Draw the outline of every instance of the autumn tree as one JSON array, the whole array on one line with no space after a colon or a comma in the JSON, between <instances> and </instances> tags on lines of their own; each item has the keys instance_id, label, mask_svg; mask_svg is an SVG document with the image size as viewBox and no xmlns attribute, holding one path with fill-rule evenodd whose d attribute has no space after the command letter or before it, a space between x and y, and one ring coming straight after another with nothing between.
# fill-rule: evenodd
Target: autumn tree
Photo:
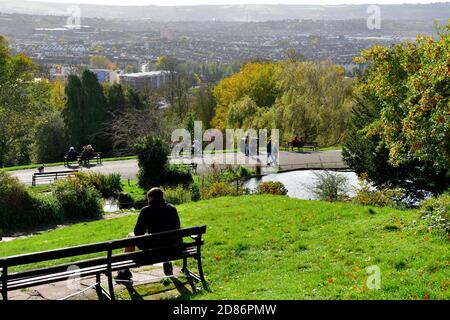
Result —
<instances>
[{"instance_id":1,"label":"autumn tree","mask_svg":"<svg viewBox=\"0 0 450 320\"><path fill-rule=\"evenodd\" d=\"M445 191L449 184L450 120L450 108L449 95L450 91L448 49L450 40L448 27L439 29L437 38L418 36L415 43L407 41L401 44L390 47L375 46L364 52L356 60L361 63L369 63L368 71L355 83L355 95L357 102L354 109L343 154L345 160L357 174L367 174L369 180L376 185L390 184L404 188L412 195L418 197L423 196L424 191L439 193Z\"/></svg>"},{"instance_id":2,"label":"autumn tree","mask_svg":"<svg viewBox=\"0 0 450 320\"><path fill-rule=\"evenodd\" d=\"M117 66L110 60L107 57L103 56L95 55L90 57L90 67L96 69L106 69L113 70L117 69Z\"/></svg>"},{"instance_id":3,"label":"autumn tree","mask_svg":"<svg viewBox=\"0 0 450 320\"><path fill-rule=\"evenodd\" d=\"M418 36L414 43L409 41L390 47L375 46L365 52L356 60L360 63L371 63L365 75L358 83L356 89L358 93L364 96L373 95L381 111L379 119L372 124L368 134L378 134L389 150L389 162L395 166L400 165L414 159L432 164L436 172L449 169L450 165L450 59L449 53L450 41L450 24L445 27L438 28L437 37L431 36Z\"/></svg>"}]
</instances>

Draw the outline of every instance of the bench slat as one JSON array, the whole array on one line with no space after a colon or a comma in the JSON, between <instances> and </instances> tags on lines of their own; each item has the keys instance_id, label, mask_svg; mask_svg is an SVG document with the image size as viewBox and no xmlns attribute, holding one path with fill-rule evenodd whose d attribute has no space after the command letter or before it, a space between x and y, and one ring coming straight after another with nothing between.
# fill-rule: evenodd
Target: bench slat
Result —
<instances>
[{"instance_id":1,"label":"bench slat","mask_svg":"<svg viewBox=\"0 0 450 320\"><path fill-rule=\"evenodd\" d=\"M49 274L47 275L8 281L8 291L51 283L69 279L75 276L79 276L81 278L95 275L97 274L106 272L108 268L107 264L98 265L81 269ZM195 256L198 251L194 248L186 250L177 253L169 254L158 257L135 260L130 259L112 263L111 266L111 271L117 271L126 268L133 268L145 265L153 264L188 257ZM1 291L2 286L0 286Z\"/></svg>"},{"instance_id":2,"label":"bench slat","mask_svg":"<svg viewBox=\"0 0 450 320\"><path fill-rule=\"evenodd\" d=\"M66 258L81 255L104 252L111 248L112 250L119 249L134 245L151 244L154 242L171 240L181 237L186 237L193 235L202 234L206 232L206 226L202 226L198 227L193 227L170 231L122 239L92 244L83 245L60 249L33 253L0 258L0 266L14 266L45 261Z\"/></svg>"}]
</instances>

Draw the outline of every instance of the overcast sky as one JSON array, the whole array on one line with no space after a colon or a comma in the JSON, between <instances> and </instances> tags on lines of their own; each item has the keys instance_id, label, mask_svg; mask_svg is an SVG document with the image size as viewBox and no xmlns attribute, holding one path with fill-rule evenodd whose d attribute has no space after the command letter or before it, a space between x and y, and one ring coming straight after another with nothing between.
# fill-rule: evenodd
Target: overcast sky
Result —
<instances>
[{"instance_id":1,"label":"overcast sky","mask_svg":"<svg viewBox=\"0 0 450 320\"><path fill-rule=\"evenodd\" d=\"M398 1L394 0L335 0L337 1L329 0L33 0L31 1L46 2L71 3L117 5L197 5L203 5L208 4L212 5L217 4L316 4L314 5L331 4L335 5L342 4L364 4L368 3L373 4L391 4L414 3L448 2L449 1L403 0Z\"/></svg>"}]
</instances>

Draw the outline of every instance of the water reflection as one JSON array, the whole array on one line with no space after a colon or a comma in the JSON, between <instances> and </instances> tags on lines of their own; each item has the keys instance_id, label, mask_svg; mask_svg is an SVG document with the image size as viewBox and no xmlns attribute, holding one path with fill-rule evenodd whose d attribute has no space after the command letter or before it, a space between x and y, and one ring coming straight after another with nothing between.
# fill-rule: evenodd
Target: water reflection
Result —
<instances>
[{"instance_id":1,"label":"water reflection","mask_svg":"<svg viewBox=\"0 0 450 320\"><path fill-rule=\"evenodd\" d=\"M267 175L260 178L253 178L247 181L243 186L255 192L260 182L273 181L277 181L283 183L288 191L288 195L289 197L307 200L311 200L316 199L314 195L310 190L311 187L315 185L317 178L315 173L324 172L320 170L303 170L299 171L294 171ZM353 197L355 194L355 190L358 186L358 180L357 175L353 172L337 172L338 174L343 175L348 179L349 190L348 195Z\"/></svg>"},{"instance_id":2,"label":"water reflection","mask_svg":"<svg viewBox=\"0 0 450 320\"><path fill-rule=\"evenodd\" d=\"M110 213L113 212L120 211L118 200L114 198L107 198L109 199L104 199L104 204L103 208L104 212Z\"/></svg>"}]
</instances>

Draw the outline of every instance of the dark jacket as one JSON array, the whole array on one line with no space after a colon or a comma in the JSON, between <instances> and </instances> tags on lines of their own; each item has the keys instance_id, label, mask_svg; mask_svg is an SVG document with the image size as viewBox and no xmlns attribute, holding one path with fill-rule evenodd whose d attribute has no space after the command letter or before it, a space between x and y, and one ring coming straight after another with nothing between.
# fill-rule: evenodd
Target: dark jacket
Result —
<instances>
[{"instance_id":1,"label":"dark jacket","mask_svg":"<svg viewBox=\"0 0 450 320\"><path fill-rule=\"evenodd\" d=\"M70 161L76 161L78 156L78 152L72 149L70 149L66 155L67 159Z\"/></svg>"},{"instance_id":2,"label":"dark jacket","mask_svg":"<svg viewBox=\"0 0 450 320\"><path fill-rule=\"evenodd\" d=\"M140 213L134 231L135 236L139 236L148 233L150 234L179 229L180 229L180 220L176 208L173 206L164 202L152 203L150 205L143 208ZM172 243L155 243L150 246L137 245L141 249L149 248L153 246L164 245L169 245ZM172 242L176 244L183 242L181 240Z\"/></svg>"}]
</instances>

